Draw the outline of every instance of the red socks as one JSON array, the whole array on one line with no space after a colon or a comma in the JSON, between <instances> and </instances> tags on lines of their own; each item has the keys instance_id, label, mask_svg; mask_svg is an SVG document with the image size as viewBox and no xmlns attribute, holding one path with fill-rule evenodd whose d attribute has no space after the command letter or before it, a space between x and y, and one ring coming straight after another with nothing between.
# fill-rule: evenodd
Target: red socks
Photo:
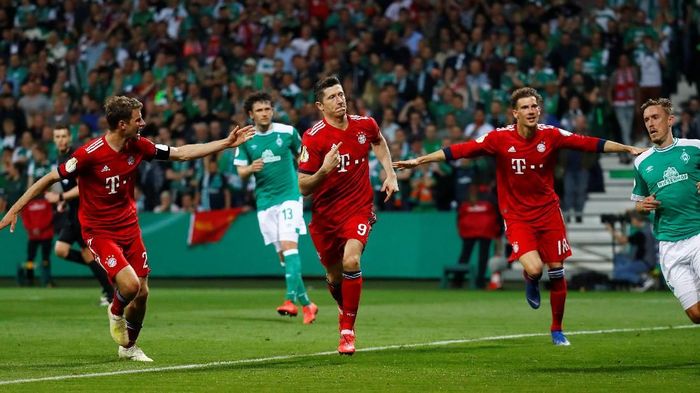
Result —
<instances>
[{"instance_id":1,"label":"red socks","mask_svg":"<svg viewBox=\"0 0 700 393\"><path fill-rule=\"evenodd\" d=\"M113 315L122 316L124 312L124 309L129 303L117 289L115 289L113 299L111 306L111 311Z\"/></svg>"},{"instance_id":2,"label":"red socks","mask_svg":"<svg viewBox=\"0 0 700 393\"><path fill-rule=\"evenodd\" d=\"M550 299L552 318L551 331L561 331L567 293L567 284L564 275L564 267L551 269L548 272L551 284Z\"/></svg>"},{"instance_id":3,"label":"red socks","mask_svg":"<svg viewBox=\"0 0 700 393\"><path fill-rule=\"evenodd\" d=\"M354 272L343 272L342 293L342 309L343 313L340 323L340 330L354 330L354 326L357 312L358 310L363 281L361 271Z\"/></svg>"}]
</instances>

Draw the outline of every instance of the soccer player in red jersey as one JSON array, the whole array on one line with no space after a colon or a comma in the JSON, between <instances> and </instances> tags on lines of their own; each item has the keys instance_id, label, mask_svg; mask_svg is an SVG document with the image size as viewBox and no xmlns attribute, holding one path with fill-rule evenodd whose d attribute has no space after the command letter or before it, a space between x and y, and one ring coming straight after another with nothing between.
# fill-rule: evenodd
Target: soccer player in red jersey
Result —
<instances>
[{"instance_id":1,"label":"soccer player in red jersey","mask_svg":"<svg viewBox=\"0 0 700 393\"><path fill-rule=\"evenodd\" d=\"M399 189L387 144L375 120L371 117L347 115L346 96L337 77L327 77L316 84L315 91L316 106L322 113L324 118L304 133L298 171L300 191L304 196L313 195L312 220L309 226L310 234L326 272L329 291L339 306L339 318L340 340L338 350L340 354L352 355L355 351L355 322L362 286L362 276L360 266L360 257L366 245L372 226L376 220L373 205L373 191L370 184L368 157L371 148L387 174L381 189L386 192L388 198Z\"/></svg>"},{"instance_id":2,"label":"soccer player in red jersey","mask_svg":"<svg viewBox=\"0 0 700 393\"><path fill-rule=\"evenodd\" d=\"M553 126L538 124L542 99L535 89L525 87L514 91L511 97L511 106L516 124L497 129L477 139L450 146L430 154L413 159L394 163L395 168L412 168L426 163L492 154L496 159L499 208L504 219L507 240L512 244L513 250L510 261L519 260L523 266L526 283L526 299L532 308L540 308L539 280L545 263L548 267L548 275L551 282L550 302L552 314L551 334L554 345L569 345L569 341L561 330L567 291L563 262L571 253L559 204L559 200L553 189L553 175L558 150L564 148L593 152L610 152L639 154L645 150L598 138L576 135Z\"/></svg>"},{"instance_id":3,"label":"soccer player in red jersey","mask_svg":"<svg viewBox=\"0 0 700 393\"><path fill-rule=\"evenodd\" d=\"M110 128L102 137L92 140L75 151L70 158L32 185L10 209L0 222L0 229L9 225L13 233L17 220L17 216L30 200L44 192L52 184L63 179L78 178L80 201L78 216L82 227L82 236L98 262L106 270L109 277L116 285L113 302L108 309L111 336L119 346L118 357L138 361L152 361L135 343L139 334L145 314L148 294L148 276L150 269L139 226L134 198L134 186L139 163L143 160L191 160L242 144L253 136L254 132L251 126L233 129L227 138L207 143L172 147L165 145L157 145L145 138L140 137L139 132L145 125L141 112L142 104L137 99L121 96L107 98L105 105L105 115Z\"/></svg>"}]
</instances>

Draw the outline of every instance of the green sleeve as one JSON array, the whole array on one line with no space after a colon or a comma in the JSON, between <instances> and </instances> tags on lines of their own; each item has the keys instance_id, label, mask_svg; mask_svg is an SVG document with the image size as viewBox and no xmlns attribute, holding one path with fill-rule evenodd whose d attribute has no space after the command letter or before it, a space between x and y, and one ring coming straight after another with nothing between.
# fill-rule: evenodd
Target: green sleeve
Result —
<instances>
[{"instance_id":1,"label":"green sleeve","mask_svg":"<svg viewBox=\"0 0 700 393\"><path fill-rule=\"evenodd\" d=\"M250 158L246 148L245 149L245 144L243 144L235 149L234 160L233 162L234 166L243 166L250 165Z\"/></svg>"},{"instance_id":2,"label":"green sleeve","mask_svg":"<svg viewBox=\"0 0 700 393\"><path fill-rule=\"evenodd\" d=\"M646 183L642 177L637 167L635 165L634 172L634 186L632 192L631 199L635 201L641 201L650 194L648 187Z\"/></svg>"},{"instance_id":3,"label":"green sleeve","mask_svg":"<svg viewBox=\"0 0 700 393\"><path fill-rule=\"evenodd\" d=\"M295 157L299 155L301 151L301 138L296 128L293 128L291 144L290 142L290 148L292 152Z\"/></svg>"}]
</instances>

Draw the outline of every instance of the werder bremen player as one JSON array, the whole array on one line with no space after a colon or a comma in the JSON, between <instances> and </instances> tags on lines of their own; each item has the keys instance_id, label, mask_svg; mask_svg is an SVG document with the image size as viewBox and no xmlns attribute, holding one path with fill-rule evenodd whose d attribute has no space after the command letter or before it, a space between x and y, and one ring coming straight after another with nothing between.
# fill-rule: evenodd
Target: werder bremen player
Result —
<instances>
[{"instance_id":1,"label":"werder bremen player","mask_svg":"<svg viewBox=\"0 0 700 393\"><path fill-rule=\"evenodd\" d=\"M637 157L634 162L635 183L631 198L636 202L636 210L647 214L654 210L654 234L659 242L659 256L662 273L669 287L678 299L689 318L695 323L700 323L700 140L674 138L671 131L674 120L671 100L663 98L647 100L642 106L644 124L654 146Z\"/></svg>"},{"instance_id":2,"label":"werder bremen player","mask_svg":"<svg viewBox=\"0 0 700 393\"><path fill-rule=\"evenodd\" d=\"M318 307L310 301L304 285L301 273L301 262L298 250L298 235L307 233L303 213L302 200L298 185L295 161L301 150L301 139L296 129L288 125L272 122L273 114L271 95L263 92L257 92L248 97L244 104L244 109L253 122L256 130L253 138L236 149L234 163L237 167L239 176L244 179L254 175L259 227L266 245L273 244L278 254L280 262L285 268L286 293L284 302L276 311L281 315L297 316L298 311L295 301L303 305L304 324L311 324L316 318Z\"/></svg>"}]
</instances>

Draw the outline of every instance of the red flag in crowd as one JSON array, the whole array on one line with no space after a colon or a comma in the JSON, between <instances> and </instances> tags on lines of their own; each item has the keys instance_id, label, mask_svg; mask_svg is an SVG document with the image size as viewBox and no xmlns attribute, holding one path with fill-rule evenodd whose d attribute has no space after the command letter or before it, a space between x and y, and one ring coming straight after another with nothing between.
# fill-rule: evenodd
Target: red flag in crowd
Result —
<instances>
[{"instance_id":1,"label":"red flag in crowd","mask_svg":"<svg viewBox=\"0 0 700 393\"><path fill-rule=\"evenodd\" d=\"M188 245L194 245L213 242L218 242L226 232L231 224L241 212L242 208L234 208L230 209L226 209L201 212L197 212L191 215L188 239Z\"/></svg>"}]
</instances>

